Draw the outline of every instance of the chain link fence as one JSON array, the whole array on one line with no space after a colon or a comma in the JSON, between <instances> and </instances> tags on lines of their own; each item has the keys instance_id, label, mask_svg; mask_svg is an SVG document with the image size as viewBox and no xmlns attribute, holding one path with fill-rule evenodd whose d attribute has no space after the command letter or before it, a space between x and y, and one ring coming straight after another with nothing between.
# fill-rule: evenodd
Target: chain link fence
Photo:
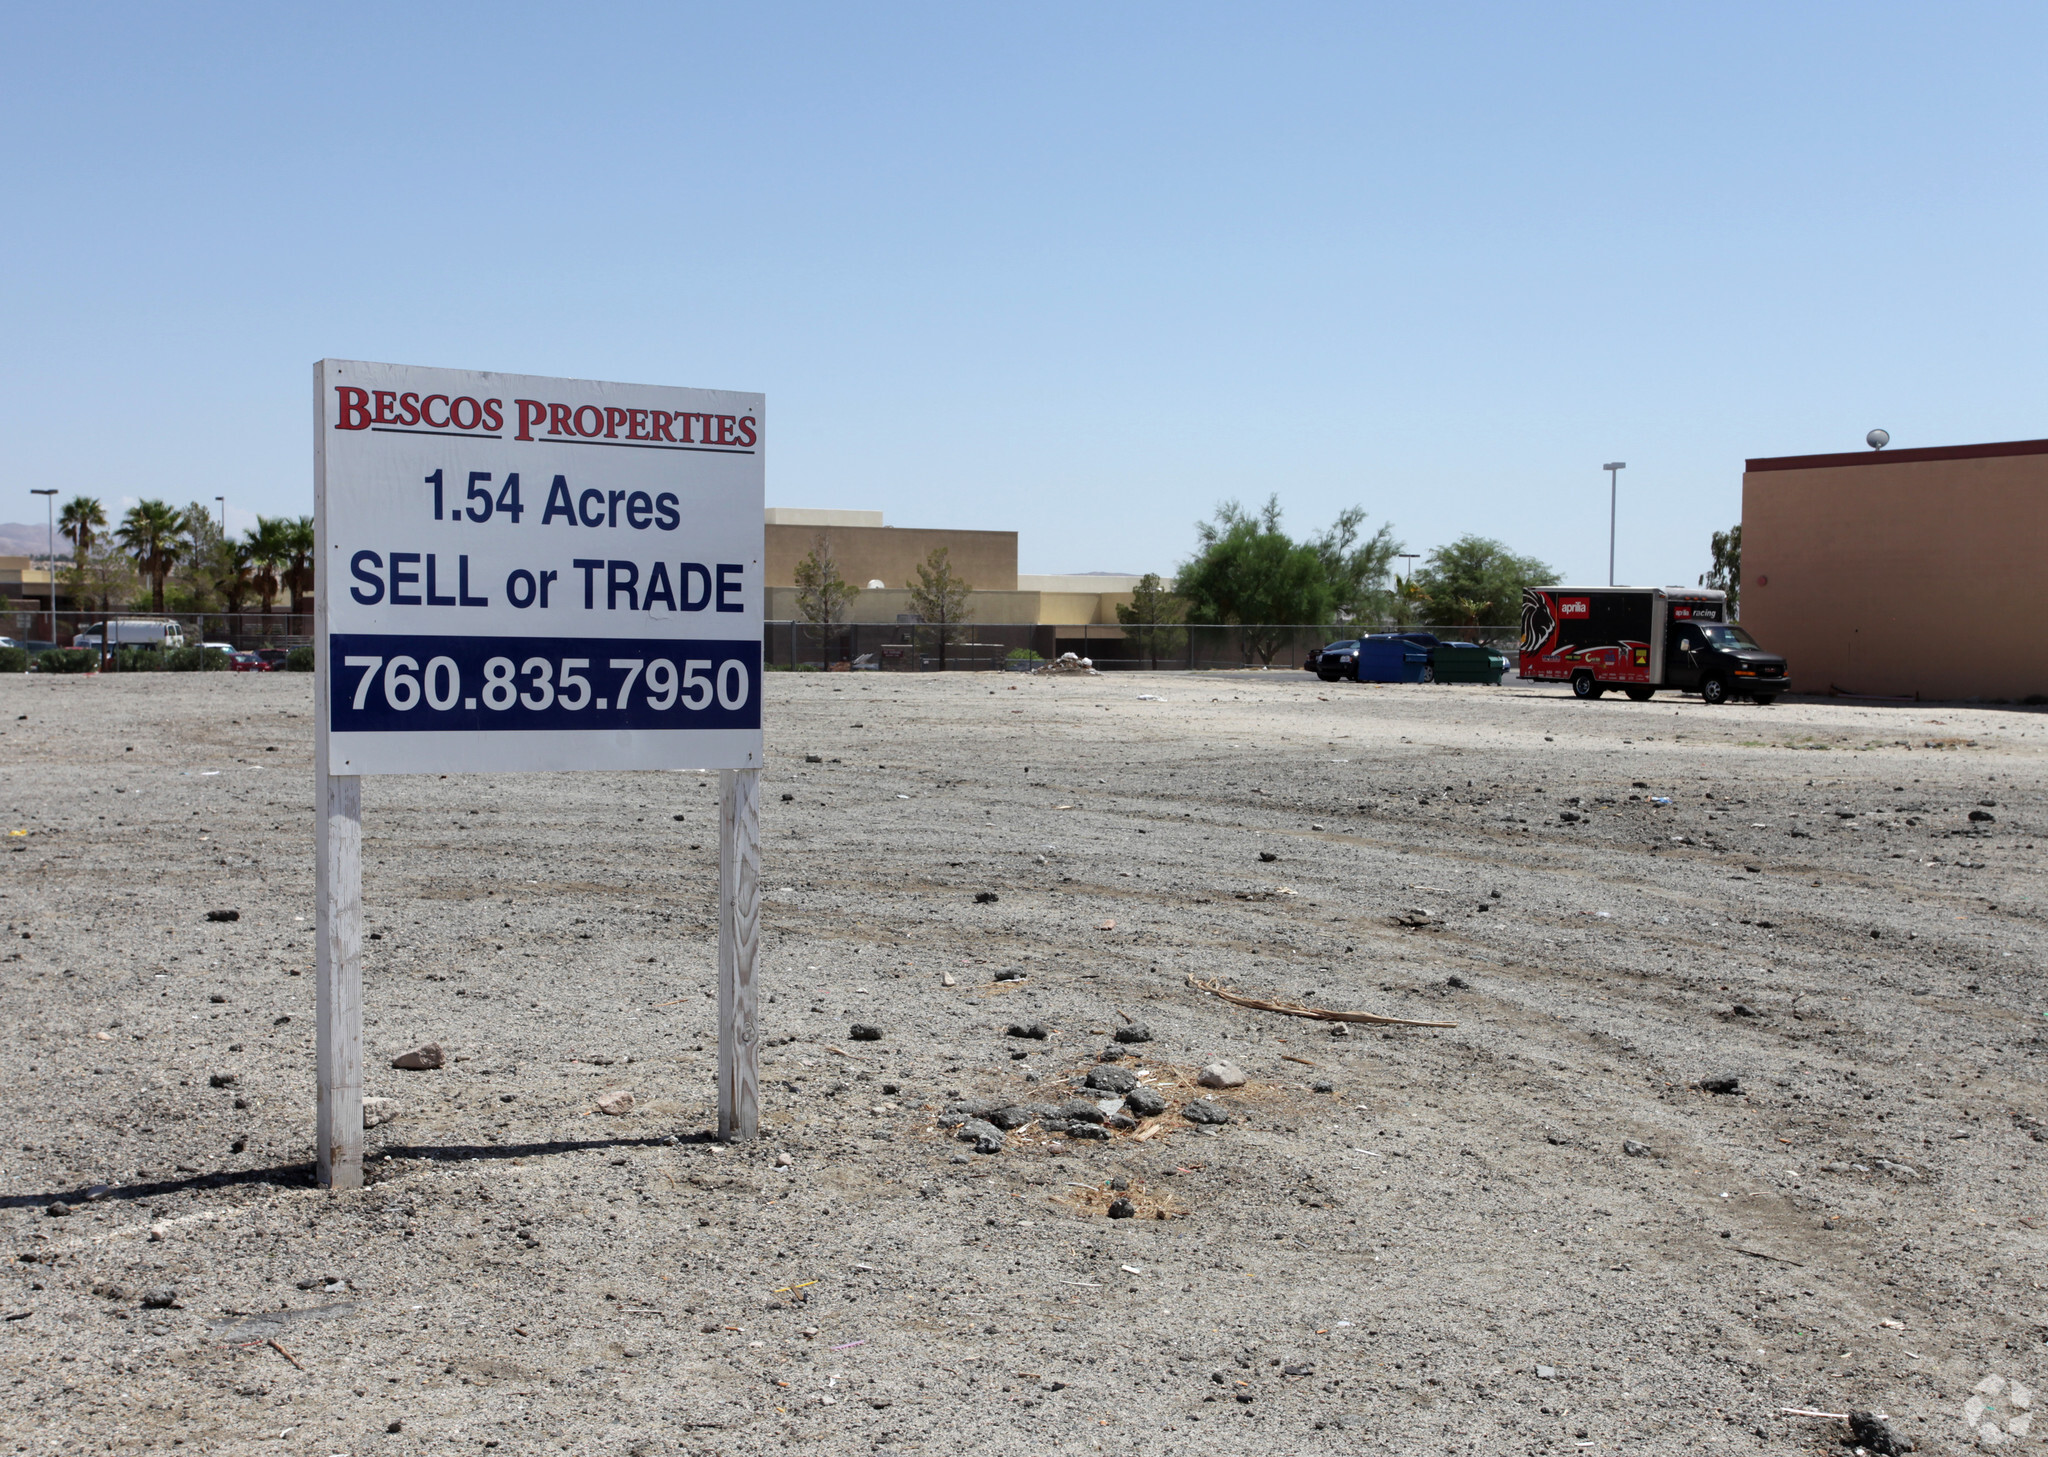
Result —
<instances>
[{"instance_id":1,"label":"chain link fence","mask_svg":"<svg viewBox=\"0 0 2048 1457\"><path fill-rule=\"evenodd\" d=\"M312 612L185 613L116 608L110 615L118 622L176 622L189 646L207 642L225 643L238 651L270 647L287 649L313 642L313 616ZM71 647L75 637L96 627L108 617L107 612L59 610L53 616L48 610L25 606L17 598L6 612L0 612L0 623L5 623L4 635L36 652L47 646Z\"/></svg>"},{"instance_id":2,"label":"chain link fence","mask_svg":"<svg viewBox=\"0 0 2048 1457\"><path fill-rule=\"evenodd\" d=\"M1512 654L1519 649L1519 625L1478 627L1266 625L951 624L817 624L783 621L764 625L764 667L786 671L1022 671L1071 651L1101 670L1218 670L1262 667L1300 669L1309 653L1331 642L1356 638L1368 632L1428 632L1445 641L1482 643Z\"/></svg>"}]
</instances>

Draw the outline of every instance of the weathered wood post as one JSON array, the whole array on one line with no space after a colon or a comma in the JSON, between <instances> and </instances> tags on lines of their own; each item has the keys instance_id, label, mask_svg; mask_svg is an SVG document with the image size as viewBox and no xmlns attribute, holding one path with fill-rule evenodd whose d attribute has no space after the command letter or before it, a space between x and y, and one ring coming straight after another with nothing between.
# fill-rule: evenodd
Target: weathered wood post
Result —
<instances>
[{"instance_id":1,"label":"weathered wood post","mask_svg":"<svg viewBox=\"0 0 2048 1457\"><path fill-rule=\"evenodd\" d=\"M755 971L759 941L759 770L722 770L720 782L718 928L718 1137L723 1140L754 1139L758 1134L759 1052Z\"/></svg>"}]
</instances>

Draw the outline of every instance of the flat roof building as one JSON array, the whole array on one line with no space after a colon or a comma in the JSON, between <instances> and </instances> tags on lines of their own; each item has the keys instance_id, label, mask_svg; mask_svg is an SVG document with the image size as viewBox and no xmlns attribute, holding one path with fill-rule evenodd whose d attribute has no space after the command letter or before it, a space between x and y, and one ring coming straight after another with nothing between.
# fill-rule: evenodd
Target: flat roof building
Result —
<instances>
[{"instance_id":1,"label":"flat roof building","mask_svg":"<svg viewBox=\"0 0 2048 1457\"><path fill-rule=\"evenodd\" d=\"M1933 448L1750 459L1743 479L1741 621L1766 648L1785 654L1796 691L1951 699L2020 699L2048 692L2048 439Z\"/></svg>"},{"instance_id":2,"label":"flat roof building","mask_svg":"<svg viewBox=\"0 0 2048 1457\"><path fill-rule=\"evenodd\" d=\"M844 615L849 623L893 623L909 610L909 587L933 548L945 547L951 569L973 589L970 602L976 622L995 624L1116 624L1115 604L1130 601L1137 576L1093 573L1052 576L1019 576L1016 531L905 528L884 526L882 511L773 507L766 509L765 581L769 622L796 619L795 572L821 538L828 543L843 579L861 590Z\"/></svg>"}]
</instances>

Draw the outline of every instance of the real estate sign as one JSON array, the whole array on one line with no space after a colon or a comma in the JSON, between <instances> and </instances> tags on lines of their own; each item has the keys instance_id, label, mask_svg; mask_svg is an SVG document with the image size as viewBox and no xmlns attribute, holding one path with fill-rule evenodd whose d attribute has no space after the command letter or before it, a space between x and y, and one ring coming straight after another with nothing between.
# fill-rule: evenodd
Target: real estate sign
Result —
<instances>
[{"instance_id":1,"label":"real estate sign","mask_svg":"<svg viewBox=\"0 0 2048 1457\"><path fill-rule=\"evenodd\" d=\"M761 762L764 397L753 394L446 370L327 359L316 366L317 667L326 774L338 775L492 770L757 769Z\"/></svg>"}]
</instances>

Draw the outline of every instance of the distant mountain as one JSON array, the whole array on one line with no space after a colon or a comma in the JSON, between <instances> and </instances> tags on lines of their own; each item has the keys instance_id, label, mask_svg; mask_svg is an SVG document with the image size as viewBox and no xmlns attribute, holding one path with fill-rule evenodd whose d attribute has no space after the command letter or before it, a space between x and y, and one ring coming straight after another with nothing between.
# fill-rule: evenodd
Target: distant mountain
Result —
<instances>
[{"instance_id":1,"label":"distant mountain","mask_svg":"<svg viewBox=\"0 0 2048 1457\"><path fill-rule=\"evenodd\" d=\"M0 555L43 555L49 546L49 529L47 524L0 523ZM57 539L57 547L60 554L68 552L69 544L60 535Z\"/></svg>"}]
</instances>

